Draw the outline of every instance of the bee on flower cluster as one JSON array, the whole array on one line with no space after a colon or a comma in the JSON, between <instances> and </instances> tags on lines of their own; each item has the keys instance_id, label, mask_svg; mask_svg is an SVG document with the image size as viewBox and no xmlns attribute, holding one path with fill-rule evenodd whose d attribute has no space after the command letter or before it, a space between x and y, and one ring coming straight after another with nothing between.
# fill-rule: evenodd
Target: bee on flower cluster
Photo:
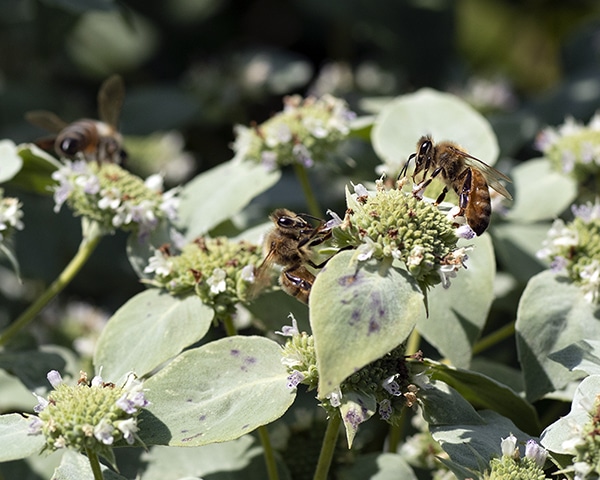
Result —
<instances>
[{"instance_id":1,"label":"bee on flower cluster","mask_svg":"<svg viewBox=\"0 0 600 480\"><path fill-rule=\"evenodd\" d=\"M331 237L331 231L321 219L318 226L311 225L305 218L314 218L306 214L298 214L283 208L274 211L270 217L276 226L268 234L264 244L265 258L257 270L255 285L255 294L267 285L270 279L270 272L274 264L282 266L279 282L284 291L304 303L308 303L309 296L315 276L306 266L318 269L324 265L313 262L311 248L324 242Z\"/></svg>"},{"instance_id":2,"label":"bee on flower cluster","mask_svg":"<svg viewBox=\"0 0 600 480\"><path fill-rule=\"evenodd\" d=\"M512 201L512 197L500 181L512 182L509 177L470 154L454 143L447 141L434 143L431 136L422 136L418 142L416 152L411 155L401 171L401 177L406 175L410 161L415 158L415 168L412 174L412 178L415 183L414 192L422 192L431 182L435 178L439 176L445 185L435 202L436 205L442 202L451 187L459 198L459 211L454 216L464 216L468 225L479 237L489 226L491 214L490 187L506 198ZM416 176L422 172L421 182L417 183Z\"/></svg>"},{"instance_id":3,"label":"bee on flower cluster","mask_svg":"<svg viewBox=\"0 0 600 480\"><path fill-rule=\"evenodd\" d=\"M54 150L58 156L74 160L83 159L87 161L122 163L127 155L123 147L123 140L117 126L124 98L125 90L122 78L117 75L113 75L103 82L98 93L98 104L99 120L85 118L69 123L63 120L54 113L44 110L29 111L26 115L26 119L32 124L55 134L48 137L44 137L36 141L37 145L46 150Z\"/></svg>"}]
</instances>

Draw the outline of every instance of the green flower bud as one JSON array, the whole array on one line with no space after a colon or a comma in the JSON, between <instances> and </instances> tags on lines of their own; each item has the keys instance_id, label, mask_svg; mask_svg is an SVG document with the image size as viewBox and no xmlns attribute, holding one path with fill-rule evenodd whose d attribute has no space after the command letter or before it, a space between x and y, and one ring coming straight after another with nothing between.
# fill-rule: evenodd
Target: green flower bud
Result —
<instances>
[{"instance_id":1,"label":"green flower bud","mask_svg":"<svg viewBox=\"0 0 600 480\"><path fill-rule=\"evenodd\" d=\"M262 251L255 245L245 241L233 241L225 237L210 238L200 237L184 247L179 255L170 255L167 249L157 250L146 268L144 273L154 273L154 278L146 282L165 289L175 296L195 292L204 303L212 307L218 316L228 315L233 313L238 302L246 303L250 301L251 288L255 280L255 270L262 261Z\"/></svg>"},{"instance_id":2,"label":"green flower bud","mask_svg":"<svg viewBox=\"0 0 600 480\"><path fill-rule=\"evenodd\" d=\"M233 147L236 154L246 159L260 163L270 169L296 163L310 167L316 162L324 161L329 153L333 152L341 141L346 138L350 130L349 123L355 117L343 100L328 95L318 98L310 97L303 99L297 95L284 98L284 110L260 125L251 128L236 126L237 137Z\"/></svg>"}]
</instances>

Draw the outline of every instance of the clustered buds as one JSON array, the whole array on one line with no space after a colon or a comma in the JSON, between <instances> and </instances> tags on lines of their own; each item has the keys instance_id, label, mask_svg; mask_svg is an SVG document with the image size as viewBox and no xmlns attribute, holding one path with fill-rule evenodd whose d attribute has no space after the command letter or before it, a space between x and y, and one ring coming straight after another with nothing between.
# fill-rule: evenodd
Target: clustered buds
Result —
<instances>
[{"instance_id":1,"label":"clustered buds","mask_svg":"<svg viewBox=\"0 0 600 480\"><path fill-rule=\"evenodd\" d=\"M562 446L566 451L574 455L572 467L576 479L598 478L600 475L600 394L595 397L589 412L590 417L588 422L584 425L578 424L574 424L569 436L563 443ZM588 403L592 403L591 398Z\"/></svg>"},{"instance_id":2,"label":"clustered buds","mask_svg":"<svg viewBox=\"0 0 600 480\"><path fill-rule=\"evenodd\" d=\"M575 217L573 221L565 223L562 219L555 220L543 244L543 248L537 253L538 257L551 262L550 268L556 272L565 272L572 281L582 289L586 299L591 303L597 303L600 299L600 204L597 200L595 204L589 203L578 206L572 206L572 211Z\"/></svg>"},{"instance_id":3,"label":"clustered buds","mask_svg":"<svg viewBox=\"0 0 600 480\"><path fill-rule=\"evenodd\" d=\"M564 124L556 128L548 127L539 134L536 141L536 146L552 163L558 171L572 175L577 181L581 182L592 176L597 176L600 172L600 114L596 113L586 126L577 122L572 118L567 118Z\"/></svg>"},{"instance_id":4,"label":"clustered buds","mask_svg":"<svg viewBox=\"0 0 600 480\"><path fill-rule=\"evenodd\" d=\"M261 250L255 245L246 241L233 241L225 237L210 238L206 237L199 237L183 247L179 254L172 256L167 246L156 250L144 272L155 276L146 282L165 289L175 296L195 292L204 303L212 307L218 315L227 315L233 313L236 303L248 301L255 278L255 270L262 260Z\"/></svg>"},{"instance_id":5,"label":"clustered buds","mask_svg":"<svg viewBox=\"0 0 600 480\"><path fill-rule=\"evenodd\" d=\"M262 164L269 169L297 163L309 168L316 162L323 161L329 153L334 152L338 144L347 137L350 131L350 121L356 116L348 108L346 102L326 94L320 98L308 97L304 99L297 95L284 97L284 110L262 124L250 128L238 125L235 130L237 135L233 148L237 155Z\"/></svg>"},{"instance_id":6,"label":"clustered buds","mask_svg":"<svg viewBox=\"0 0 600 480\"><path fill-rule=\"evenodd\" d=\"M64 448L70 448L79 451L91 450L107 458L111 458L110 448L122 440L129 444L133 444L137 437L137 417L143 407L148 405L141 383L131 372L123 386L117 386L112 383L105 383L100 376L95 376L89 383L84 372L75 386L65 384L57 371L50 371L47 377L53 388L46 398L36 395L39 403L33 408L37 415L30 417L29 433L34 435L43 434L46 439L45 449L52 451Z\"/></svg>"},{"instance_id":7,"label":"clustered buds","mask_svg":"<svg viewBox=\"0 0 600 480\"><path fill-rule=\"evenodd\" d=\"M65 164L51 175L58 184L54 189L55 211L59 211L64 202L76 213L98 223L104 231L111 232L118 228L135 232L140 236L148 235L163 220L175 220L179 201L176 188L163 193L162 177L154 174L145 181L125 170L116 164L65 160Z\"/></svg>"},{"instance_id":8,"label":"clustered buds","mask_svg":"<svg viewBox=\"0 0 600 480\"><path fill-rule=\"evenodd\" d=\"M400 260L425 292L427 288L442 282L444 287L449 287L449 281L463 265L467 248L457 248L458 237L451 221L434 205L399 189L384 189L382 181L378 181L376 192L370 192L362 185L355 186L355 194L350 194L347 190L347 201L348 209L343 222L332 229L333 235L340 246L350 245L357 246L358 260L363 261L373 258L381 260L385 258Z\"/></svg>"},{"instance_id":9,"label":"clustered buds","mask_svg":"<svg viewBox=\"0 0 600 480\"><path fill-rule=\"evenodd\" d=\"M9 197L4 197L4 193L2 189L0 189L0 242L1 242L10 237L15 230L22 230L24 226L21 218L23 217L22 204L17 198Z\"/></svg>"},{"instance_id":10,"label":"clustered buds","mask_svg":"<svg viewBox=\"0 0 600 480\"><path fill-rule=\"evenodd\" d=\"M543 470L547 455L547 451L532 439L528 440L525 446L525 454L522 458L517 443L517 438L512 434L501 441L502 458L495 458L490 461L490 472L484 476L485 479L508 480L522 479L525 480L547 480Z\"/></svg>"},{"instance_id":11,"label":"clustered buds","mask_svg":"<svg viewBox=\"0 0 600 480\"><path fill-rule=\"evenodd\" d=\"M405 356L405 346L401 345L379 359L364 367L346 379L339 388L329 394L322 404L323 408L329 411L339 407L345 394L355 392L374 398L379 408L379 413L382 419L393 423L399 419L401 411L404 406L412 406L416 401L416 395L418 388L410 383L410 375ZM316 388L318 384L318 374L313 336L299 330L295 319L291 314L292 326L284 326L278 334L289 338L283 347L282 362L288 369L288 388L295 388L300 384L308 385L309 390Z\"/></svg>"}]
</instances>

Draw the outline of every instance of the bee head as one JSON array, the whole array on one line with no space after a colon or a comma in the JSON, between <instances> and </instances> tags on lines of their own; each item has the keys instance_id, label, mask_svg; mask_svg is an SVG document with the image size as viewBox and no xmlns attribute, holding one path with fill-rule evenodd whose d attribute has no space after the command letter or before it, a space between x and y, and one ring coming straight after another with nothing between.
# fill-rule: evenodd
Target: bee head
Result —
<instances>
[{"instance_id":1,"label":"bee head","mask_svg":"<svg viewBox=\"0 0 600 480\"><path fill-rule=\"evenodd\" d=\"M423 170L426 172L428 171L432 163L434 150L433 142L431 137L427 136L421 138L418 143L417 152L415 155L415 170L413 176L417 174Z\"/></svg>"}]
</instances>

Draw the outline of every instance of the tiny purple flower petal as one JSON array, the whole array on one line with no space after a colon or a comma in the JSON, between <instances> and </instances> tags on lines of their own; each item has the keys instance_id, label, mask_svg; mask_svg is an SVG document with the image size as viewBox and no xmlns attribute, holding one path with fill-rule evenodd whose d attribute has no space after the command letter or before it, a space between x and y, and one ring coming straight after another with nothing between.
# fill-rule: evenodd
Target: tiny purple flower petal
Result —
<instances>
[{"instance_id":1,"label":"tiny purple flower petal","mask_svg":"<svg viewBox=\"0 0 600 480\"><path fill-rule=\"evenodd\" d=\"M548 454L547 450L542 447L536 442L532 439L529 439L526 444L525 451L525 456L535 461L536 465L541 468L544 466Z\"/></svg>"},{"instance_id":2,"label":"tiny purple flower petal","mask_svg":"<svg viewBox=\"0 0 600 480\"><path fill-rule=\"evenodd\" d=\"M391 403L389 399L383 399L379 404L379 406L378 411L382 419L386 421L390 419L393 411Z\"/></svg>"},{"instance_id":3,"label":"tiny purple flower petal","mask_svg":"<svg viewBox=\"0 0 600 480\"><path fill-rule=\"evenodd\" d=\"M28 434L31 435L36 435L42 433L42 430L43 422L39 417L35 416L31 416L30 421L28 425Z\"/></svg>"},{"instance_id":4,"label":"tiny purple flower petal","mask_svg":"<svg viewBox=\"0 0 600 480\"><path fill-rule=\"evenodd\" d=\"M35 397L37 398L38 402L33 408L34 413L39 413L45 409L48 405L49 404L48 400L44 398L33 392L32 392Z\"/></svg>"},{"instance_id":5,"label":"tiny purple flower petal","mask_svg":"<svg viewBox=\"0 0 600 480\"><path fill-rule=\"evenodd\" d=\"M300 372L296 370L294 370L287 378L288 382L287 387L291 389L295 388L304 380L305 376Z\"/></svg>"},{"instance_id":6,"label":"tiny purple flower petal","mask_svg":"<svg viewBox=\"0 0 600 480\"><path fill-rule=\"evenodd\" d=\"M52 387L55 388L63 382L62 378L59 372L55 370L48 371L47 378Z\"/></svg>"},{"instance_id":7,"label":"tiny purple flower petal","mask_svg":"<svg viewBox=\"0 0 600 480\"><path fill-rule=\"evenodd\" d=\"M275 335L276 334L283 336L292 337L295 335L298 335L299 333L297 322L294 316L290 314L289 317L292 321L292 326L283 326L281 331L275 331Z\"/></svg>"},{"instance_id":8,"label":"tiny purple flower petal","mask_svg":"<svg viewBox=\"0 0 600 480\"><path fill-rule=\"evenodd\" d=\"M396 396L400 396L402 392L401 391L399 384L395 381L396 375L393 375L386 379L382 382L382 386L386 391L392 395Z\"/></svg>"},{"instance_id":9,"label":"tiny purple flower petal","mask_svg":"<svg viewBox=\"0 0 600 480\"><path fill-rule=\"evenodd\" d=\"M467 239L471 239L475 237L475 233L472 229L468 224L467 224L460 226L456 231L456 235L461 238Z\"/></svg>"}]
</instances>

